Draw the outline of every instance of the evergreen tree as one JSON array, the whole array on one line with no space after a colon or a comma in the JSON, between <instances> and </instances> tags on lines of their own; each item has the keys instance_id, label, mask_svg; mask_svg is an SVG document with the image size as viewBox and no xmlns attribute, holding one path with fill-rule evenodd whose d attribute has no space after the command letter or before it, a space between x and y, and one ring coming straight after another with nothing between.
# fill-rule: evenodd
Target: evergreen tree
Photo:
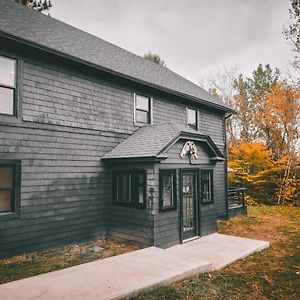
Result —
<instances>
[{"instance_id":1,"label":"evergreen tree","mask_svg":"<svg viewBox=\"0 0 300 300\"><path fill-rule=\"evenodd\" d=\"M144 58L153 62L157 64L159 64L163 66L166 66L165 62L161 59L161 57L157 54L151 53L150 51L146 54L144 54Z\"/></svg>"}]
</instances>

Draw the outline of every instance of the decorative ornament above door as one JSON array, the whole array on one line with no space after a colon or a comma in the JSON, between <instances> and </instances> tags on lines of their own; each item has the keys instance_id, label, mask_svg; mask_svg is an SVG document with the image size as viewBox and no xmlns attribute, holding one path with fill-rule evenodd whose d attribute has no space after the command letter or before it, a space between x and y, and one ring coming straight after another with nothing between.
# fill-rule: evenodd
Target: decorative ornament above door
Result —
<instances>
[{"instance_id":1,"label":"decorative ornament above door","mask_svg":"<svg viewBox=\"0 0 300 300\"><path fill-rule=\"evenodd\" d=\"M194 142L192 141L187 141L184 145L181 151L180 156L182 158L187 154L191 155L192 156L196 159L198 159L198 155L197 148Z\"/></svg>"}]
</instances>

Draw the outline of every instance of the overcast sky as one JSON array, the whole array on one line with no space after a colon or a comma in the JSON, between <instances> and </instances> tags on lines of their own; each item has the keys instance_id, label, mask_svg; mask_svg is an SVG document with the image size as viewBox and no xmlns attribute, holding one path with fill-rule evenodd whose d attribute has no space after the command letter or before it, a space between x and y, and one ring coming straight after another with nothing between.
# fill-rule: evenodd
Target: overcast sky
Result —
<instances>
[{"instance_id":1,"label":"overcast sky","mask_svg":"<svg viewBox=\"0 0 300 300\"><path fill-rule=\"evenodd\" d=\"M196 83L202 80L206 76L216 72L224 66L232 66L237 65L240 72L248 74L254 70L259 63L267 64L284 70L292 58L292 54L282 32L283 26L288 24L289 20L288 8L290 4L290 0L147 0L52 0L53 6L50 11L51 16L99 37L141 56L149 50L160 55L170 69Z\"/></svg>"}]
</instances>

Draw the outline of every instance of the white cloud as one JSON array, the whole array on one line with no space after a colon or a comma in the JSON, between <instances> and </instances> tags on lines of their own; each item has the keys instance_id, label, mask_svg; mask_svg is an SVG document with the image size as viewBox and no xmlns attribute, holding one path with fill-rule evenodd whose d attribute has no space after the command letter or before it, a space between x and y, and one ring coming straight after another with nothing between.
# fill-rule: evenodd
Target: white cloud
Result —
<instances>
[{"instance_id":1,"label":"white cloud","mask_svg":"<svg viewBox=\"0 0 300 300\"><path fill-rule=\"evenodd\" d=\"M70 1L64 0L52 0L53 6L50 12L52 16L81 29L87 31L139 55L143 54L150 50L159 54L166 62L169 68L193 81L197 82L208 72L220 69L224 64L239 65L241 71L249 73L260 63L269 63L274 66L284 67L292 56L282 34L283 25L288 23L288 16L289 0L253 0L249 1L233 0L200 0L154 0L150 1L132 0L113 0L105 1L87 0L83 1L73 0L70 7Z\"/></svg>"}]
</instances>

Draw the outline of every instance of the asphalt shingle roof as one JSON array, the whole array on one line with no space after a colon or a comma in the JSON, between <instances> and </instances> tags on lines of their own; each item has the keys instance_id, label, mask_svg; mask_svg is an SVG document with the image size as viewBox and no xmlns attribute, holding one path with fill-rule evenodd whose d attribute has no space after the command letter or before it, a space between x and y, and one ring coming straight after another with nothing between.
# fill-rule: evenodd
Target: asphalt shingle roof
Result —
<instances>
[{"instance_id":1,"label":"asphalt shingle roof","mask_svg":"<svg viewBox=\"0 0 300 300\"><path fill-rule=\"evenodd\" d=\"M166 123L164 124L150 125L146 125L140 128L110 151L103 156L102 159L113 159L136 158L168 158L167 154L163 152L166 147L171 144L177 138L182 134L192 134L196 136L203 136L199 132L184 125L177 124L173 123ZM222 157L222 155L218 149L215 149L218 155L218 156ZM215 145L212 146L216 147Z\"/></svg>"},{"instance_id":2,"label":"asphalt shingle roof","mask_svg":"<svg viewBox=\"0 0 300 300\"><path fill-rule=\"evenodd\" d=\"M117 75L126 77L163 90L186 97L199 102L227 111L234 111L230 107L211 95L202 88L177 74L167 68L147 60L95 36L78 29L51 17L25 7L10 0L1 0L0 21L0 35L8 36L31 45L39 47L81 62L86 63L113 73Z\"/></svg>"}]
</instances>

